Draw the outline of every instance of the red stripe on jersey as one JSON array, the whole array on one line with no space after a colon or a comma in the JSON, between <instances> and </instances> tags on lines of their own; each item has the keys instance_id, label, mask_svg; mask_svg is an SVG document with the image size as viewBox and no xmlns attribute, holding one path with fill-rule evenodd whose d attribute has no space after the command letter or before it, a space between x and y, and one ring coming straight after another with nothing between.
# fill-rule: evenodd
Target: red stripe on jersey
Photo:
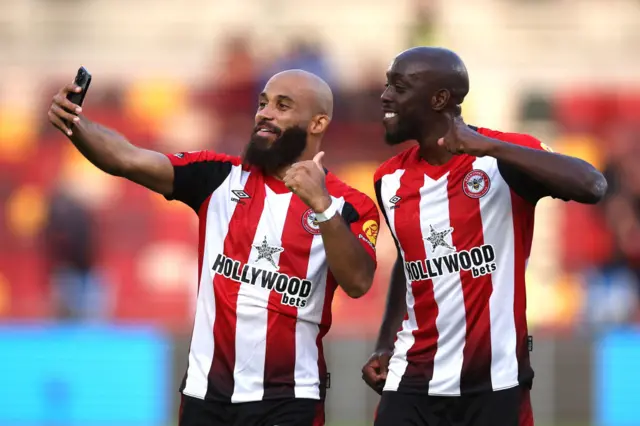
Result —
<instances>
[{"instance_id":1,"label":"red stripe on jersey","mask_svg":"<svg viewBox=\"0 0 640 426\"><path fill-rule=\"evenodd\" d=\"M296 328L298 308L294 306L289 306L282 303L282 295L274 291L269 295L267 338L264 377L264 399L272 399L282 397L294 398L296 351ZM284 250L280 256L279 265L279 272L286 274L291 277L298 275L305 277L307 272L313 238L312 234L305 232L301 238L300 229L302 225L303 215L308 208L297 196L293 196L286 217L281 239Z\"/></svg>"},{"instance_id":2,"label":"red stripe on jersey","mask_svg":"<svg viewBox=\"0 0 640 426\"><path fill-rule=\"evenodd\" d=\"M489 307L489 300L493 290L491 275L489 274L474 278L473 270L461 270L460 274L466 317L466 338L463 354L463 363L461 373L460 390L462 394L472 392L492 390L491 373L492 352L491 347L491 323ZM480 199L466 196L462 188L465 175L473 170L473 163L474 157L468 157L464 164L452 171L448 178L447 187L449 202L450 227L454 228L452 235L452 241L457 252L466 251L481 247L484 243L483 224L480 209ZM474 232L462 232L466 229Z\"/></svg>"},{"instance_id":3,"label":"red stripe on jersey","mask_svg":"<svg viewBox=\"0 0 640 426\"><path fill-rule=\"evenodd\" d=\"M323 339L330 329L332 322L332 310L331 312L332 302L336 289L338 285L337 281L329 269L327 275L327 279L325 289L325 295L321 321L319 325L319 332L316 339L316 344L318 352L318 369L320 385L319 391L321 400L324 400L326 395L328 374L324 352Z\"/></svg>"},{"instance_id":4,"label":"red stripe on jersey","mask_svg":"<svg viewBox=\"0 0 640 426\"><path fill-rule=\"evenodd\" d=\"M514 233L514 260L515 264L514 279L514 319L516 331L516 355L518 362L518 378L520 383L525 384L533 379L533 372L530 365L528 346L528 330L526 318L526 284L525 280L526 268L526 262L530 254L533 236L535 208L511 190L512 210Z\"/></svg>"},{"instance_id":5,"label":"red stripe on jersey","mask_svg":"<svg viewBox=\"0 0 640 426\"><path fill-rule=\"evenodd\" d=\"M418 328L413 333L416 343L407 351L407 360L408 364L404 375L401 380L400 386L416 387L430 381L433 375L434 362L439 334L436 325L436 320L439 310L434 296L433 283L431 279L411 282L411 287L416 306L421 308L414 311ZM427 258L426 251L421 237L422 233L420 219L420 196L415 197L415 191L419 191L424 185L424 173L419 170L406 170L401 178L400 187L395 194L403 200L403 204L394 211L394 225L399 243L404 250L404 262L421 261Z\"/></svg>"},{"instance_id":6,"label":"red stripe on jersey","mask_svg":"<svg viewBox=\"0 0 640 426\"><path fill-rule=\"evenodd\" d=\"M209 385L207 394L214 399L230 400L234 390L234 372L236 352L235 348L237 316L236 315L238 295L240 284L222 275L216 274L213 280L216 314L213 330L214 338L214 354L209 375ZM266 195L264 183L258 173L251 173L246 183L244 191L252 196L251 203L237 205L229 224L229 229L224 244L224 254L230 258L243 264L247 263L264 205Z\"/></svg>"}]
</instances>

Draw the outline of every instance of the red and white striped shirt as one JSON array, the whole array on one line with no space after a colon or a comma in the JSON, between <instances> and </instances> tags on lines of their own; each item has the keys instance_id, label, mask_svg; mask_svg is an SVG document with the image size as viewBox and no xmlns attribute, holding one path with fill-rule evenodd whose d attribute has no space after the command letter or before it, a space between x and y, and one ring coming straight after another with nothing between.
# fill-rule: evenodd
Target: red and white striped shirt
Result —
<instances>
[{"instance_id":1,"label":"red and white striped shirt","mask_svg":"<svg viewBox=\"0 0 640 426\"><path fill-rule=\"evenodd\" d=\"M450 396L511 388L520 385L530 385L533 375L529 360L526 314L525 270L532 243L535 204L543 192L539 184L512 167L488 156L480 158L464 155L455 156L445 165L433 166L421 159L416 145L391 159L378 168L374 179L378 200L403 259L407 284L407 315L397 336L384 390ZM549 149L531 136L472 128L486 136L535 149Z\"/></svg>"},{"instance_id":2,"label":"red and white striped shirt","mask_svg":"<svg viewBox=\"0 0 640 426\"><path fill-rule=\"evenodd\" d=\"M331 325L331 303L337 284L328 267L322 237L312 211L280 181L257 170L242 166L240 158L204 151L167 155L175 170L174 191L168 199L177 199L192 207L199 216L199 289L187 371L181 390L187 396L235 403L288 397L324 399L327 375L322 342ZM378 210L371 199L343 183L329 172L325 181L330 195L341 203L340 213L373 259L379 221Z\"/></svg>"}]
</instances>

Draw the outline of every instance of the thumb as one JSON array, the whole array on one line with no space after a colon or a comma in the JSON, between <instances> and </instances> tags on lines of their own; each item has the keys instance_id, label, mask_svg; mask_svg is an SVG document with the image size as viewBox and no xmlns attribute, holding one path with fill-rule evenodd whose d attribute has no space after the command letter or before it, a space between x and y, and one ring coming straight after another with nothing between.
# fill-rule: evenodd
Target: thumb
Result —
<instances>
[{"instance_id":1,"label":"thumb","mask_svg":"<svg viewBox=\"0 0 640 426\"><path fill-rule=\"evenodd\" d=\"M322 159L324 155L324 153L325 152L321 151L314 156L313 161L323 172L324 170L322 163Z\"/></svg>"}]
</instances>

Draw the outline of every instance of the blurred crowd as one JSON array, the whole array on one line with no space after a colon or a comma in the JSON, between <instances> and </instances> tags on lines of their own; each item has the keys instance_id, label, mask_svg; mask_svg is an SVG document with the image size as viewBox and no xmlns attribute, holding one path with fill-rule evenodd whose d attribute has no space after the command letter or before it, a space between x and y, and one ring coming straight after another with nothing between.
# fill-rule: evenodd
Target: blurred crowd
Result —
<instances>
[{"instance_id":1,"label":"blurred crowd","mask_svg":"<svg viewBox=\"0 0 640 426\"><path fill-rule=\"evenodd\" d=\"M2 111L0 115L0 300L0 319L79 319L89 321L141 321L181 330L190 328L197 274L197 219L190 210L125 181L105 175L89 164L62 135L47 124L45 114L29 118ZM84 107L88 117L124 133L135 144L164 152L211 149L240 155L252 128L257 95L270 75L284 69L299 68L314 72L329 82L335 93L334 121L326 138L327 166L343 179L372 196L372 174L377 165L397 151L383 144L379 100L385 77L376 70L364 75L356 86L340 86L321 45L310 39L294 40L286 54L268 62L257 60L243 37L230 37L225 52L207 81L140 80L124 84L105 84L95 77ZM545 283L552 293L544 297L558 299L566 308L556 325L573 329L640 321L640 191L639 146L640 94L582 92L574 89L546 97L537 93L521 101L521 129L500 129L516 131L540 125L552 128L553 140L544 140L557 151L585 158L606 172L610 190L605 202L596 207L557 203L553 210L558 218L552 243L560 254L560 269L551 284L529 279L529 291ZM354 302L339 294L334 305L336 330L346 333L374 333L380 321L389 273L396 251L384 226L378 249L380 264L375 285L369 295ZM429 18L409 30L407 45L432 43ZM41 111L45 111L51 95L66 81L52 81L41 93Z\"/></svg>"}]
</instances>

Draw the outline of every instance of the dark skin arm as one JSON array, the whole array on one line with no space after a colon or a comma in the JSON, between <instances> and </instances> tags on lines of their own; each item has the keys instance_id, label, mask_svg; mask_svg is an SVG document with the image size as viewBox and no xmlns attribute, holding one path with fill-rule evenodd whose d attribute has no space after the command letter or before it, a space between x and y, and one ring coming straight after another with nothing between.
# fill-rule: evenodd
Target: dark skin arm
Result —
<instances>
[{"instance_id":1,"label":"dark skin arm","mask_svg":"<svg viewBox=\"0 0 640 426\"><path fill-rule=\"evenodd\" d=\"M362 379L377 393L381 394L387 377L389 361L394 347L394 342L397 332L401 325L407 311L406 304L406 280L403 265L403 261L399 252L398 257L394 265L389 286L385 311L382 323L379 332L374 352L362 368Z\"/></svg>"},{"instance_id":2,"label":"dark skin arm","mask_svg":"<svg viewBox=\"0 0 640 426\"><path fill-rule=\"evenodd\" d=\"M603 199L607 190L607 182L604 176L590 164L580 159L543 150L539 150L508 143L481 135L468 127L460 116L453 118L449 116L451 123L448 134L437 142L454 154L466 153L477 157L490 156L517 169L537 183L542 190L541 196L551 196L565 200L570 200L586 204L595 204Z\"/></svg>"},{"instance_id":3,"label":"dark skin arm","mask_svg":"<svg viewBox=\"0 0 640 426\"><path fill-rule=\"evenodd\" d=\"M336 280L348 296L355 298L363 296L371 288L375 271L375 265L374 261L352 232L341 215L337 214L329 220L318 224L321 233L329 267ZM283 180L286 186L299 197L317 214L326 211L331 204L331 198L325 186L325 173L321 163L321 159L324 153L320 152L312 161L302 161L294 164L287 171Z\"/></svg>"},{"instance_id":4,"label":"dark skin arm","mask_svg":"<svg viewBox=\"0 0 640 426\"><path fill-rule=\"evenodd\" d=\"M126 178L163 195L170 195L173 190L174 171L169 159L161 153L140 148L132 144L123 136L113 130L91 121L80 115L82 109L65 98L70 91L79 92L80 88L74 84L70 84L61 89L54 97L48 115L50 122L67 136L77 148L79 152L98 168L109 174Z\"/></svg>"}]
</instances>

